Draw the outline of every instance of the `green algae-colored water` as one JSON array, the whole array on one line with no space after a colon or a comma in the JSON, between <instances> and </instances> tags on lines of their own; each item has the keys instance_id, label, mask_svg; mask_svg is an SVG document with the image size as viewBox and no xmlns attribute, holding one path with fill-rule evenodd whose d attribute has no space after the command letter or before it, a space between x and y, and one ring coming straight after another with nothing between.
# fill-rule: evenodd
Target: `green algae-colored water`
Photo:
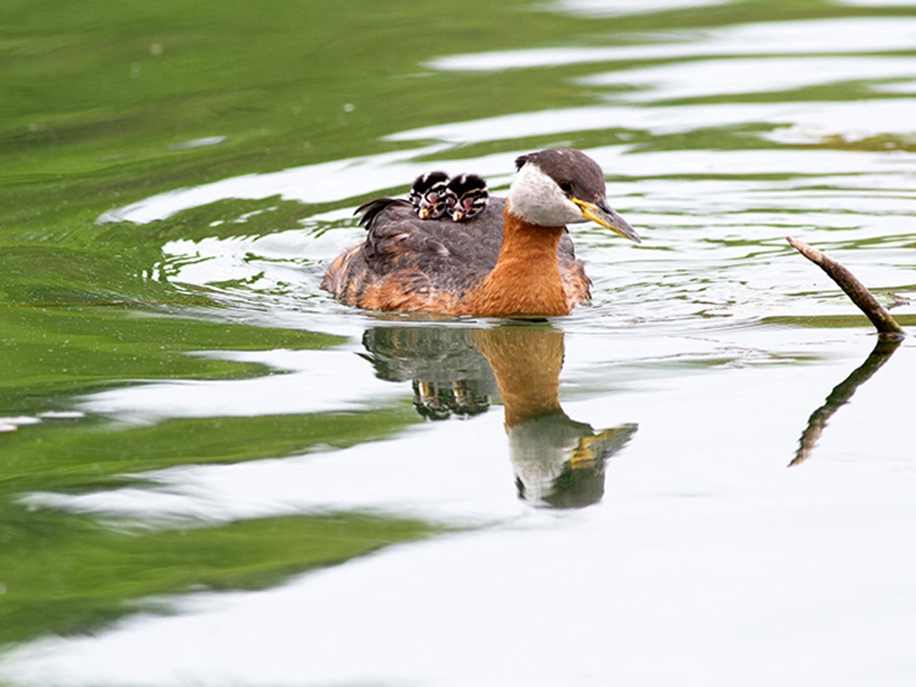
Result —
<instances>
[{"instance_id":1,"label":"green algae-colored water","mask_svg":"<svg viewBox=\"0 0 916 687\"><path fill-rule=\"evenodd\" d=\"M912 342L878 348L870 325L828 279L784 243L791 233L849 265L907 330L915 325L916 5L904 2L515 2L292 2L28 3L9 0L0 13L0 528L0 683L15 685L644 684L912 684L916 669L908 639L916 628L914 471L911 423L916 361ZM594 283L594 303L552 323L521 326L469 319L442 321L354 312L317 289L326 261L362 237L351 212L368 197L403 193L415 175L433 168L479 172L504 194L517 154L549 146L581 147L604 167L611 202L645 238L630 246L592 224L572 229Z\"/></svg>"}]
</instances>

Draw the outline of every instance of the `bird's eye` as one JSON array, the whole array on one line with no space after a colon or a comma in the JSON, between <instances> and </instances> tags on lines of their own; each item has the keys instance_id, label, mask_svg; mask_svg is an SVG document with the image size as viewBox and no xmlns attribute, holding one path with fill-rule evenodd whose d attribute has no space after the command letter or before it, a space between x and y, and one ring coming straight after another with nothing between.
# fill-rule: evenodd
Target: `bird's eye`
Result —
<instances>
[{"instance_id":1,"label":"bird's eye","mask_svg":"<svg viewBox=\"0 0 916 687\"><path fill-rule=\"evenodd\" d=\"M571 196L573 192L573 186L571 182L565 181L561 181L559 185L561 189L567 196Z\"/></svg>"}]
</instances>

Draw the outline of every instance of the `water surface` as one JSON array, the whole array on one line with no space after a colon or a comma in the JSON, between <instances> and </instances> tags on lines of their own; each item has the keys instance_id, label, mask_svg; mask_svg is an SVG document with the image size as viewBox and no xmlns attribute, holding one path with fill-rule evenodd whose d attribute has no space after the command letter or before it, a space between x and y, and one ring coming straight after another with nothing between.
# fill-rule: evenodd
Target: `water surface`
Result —
<instances>
[{"instance_id":1,"label":"water surface","mask_svg":"<svg viewBox=\"0 0 916 687\"><path fill-rule=\"evenodd\" d=\"M910 639L916 630L914 470L911 425L916 356L912 341L881 345L869 324L829 279L785 244L787 234L812 243L849 266L908 329L914 318L916 7L906 2L559 2L509 5L383 2L346 14L334 3L190 6L176 0L157 8L84 6L47 15L13 2L0 37L4 123L0 128L2 318L5 370L1 387L0 680L12 685L695 684L911 684L916 674ZM632 246L592 224L572 229L594 283L592 304L548 323L523 325L466 318L446 321L353 311L317 289L327 260L362 238L352 210L369 197L404 192L415 175L432 168L483 173L497 194L506 192L516 155L549 146L581 147L605 168L611 202L645 239Z\"/></svg>"}]
</instances>

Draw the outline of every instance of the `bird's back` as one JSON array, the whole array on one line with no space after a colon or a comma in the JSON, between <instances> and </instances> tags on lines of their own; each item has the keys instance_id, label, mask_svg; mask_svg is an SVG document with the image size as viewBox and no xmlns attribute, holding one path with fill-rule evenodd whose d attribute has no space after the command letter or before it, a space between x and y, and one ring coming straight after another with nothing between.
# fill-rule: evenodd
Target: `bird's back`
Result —
<instances>
[{"instance_id":1,"label":"bird's back","mask_svg":"<svg viewBox=\"0 0 916 687\"><path fill-rule=\"evenodd\" d=\"M479 285L496 264L502 242L504 198L491 198L485 210L466 222L456 223L448 219L420 219L408 203L373 201L366 205L368 235L364 242L340 255L332 264L321 285L343 303L369 309L439 313L452 315L471 314L466 305L468 293ZM568 300L573 304L587 300L589 283L580 261L576 260L571 239L565 233L558 248L560 270Z\"/></svg>"}]
</instances>

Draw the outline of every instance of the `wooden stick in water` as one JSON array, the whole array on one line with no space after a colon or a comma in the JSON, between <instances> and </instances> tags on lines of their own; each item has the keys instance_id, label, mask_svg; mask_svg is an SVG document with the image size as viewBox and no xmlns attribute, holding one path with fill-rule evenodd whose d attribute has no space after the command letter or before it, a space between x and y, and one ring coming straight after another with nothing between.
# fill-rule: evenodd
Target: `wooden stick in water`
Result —
<instances>
[{"instance_id":1,"label":"wooden stick in water","mask_svg":"<svg viewBox=\"0 0 916 687\"><path fill-rule=\"evenodd\" d=\"M904 332L886 309L880 304L866 287L844 266L815 248L803 242L792 237L786 237L789 244L807 258L823 269L864 313L876 328L880 334L889 336L902 337Z\"/></svg>"}]
</instances>

